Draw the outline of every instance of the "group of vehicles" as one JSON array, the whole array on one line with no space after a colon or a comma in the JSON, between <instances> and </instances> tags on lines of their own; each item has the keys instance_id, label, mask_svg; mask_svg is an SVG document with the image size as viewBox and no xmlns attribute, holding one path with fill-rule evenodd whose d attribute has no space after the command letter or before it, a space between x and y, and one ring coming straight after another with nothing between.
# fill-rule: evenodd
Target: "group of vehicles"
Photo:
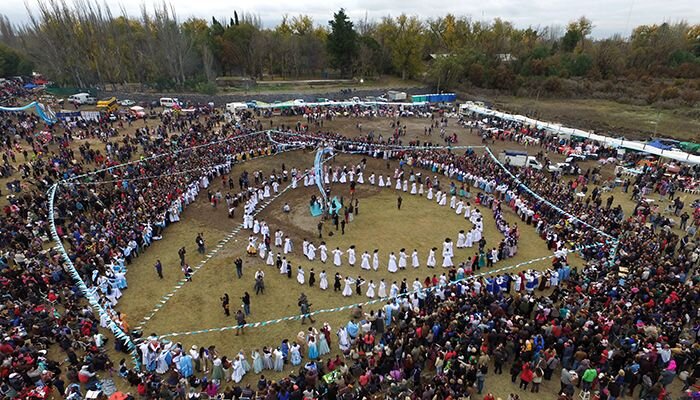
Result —
<instances>
[{"instance_id":1,"label":"group of vehicles","mask_svg":"<svg viewBox=\"0 0 700 400\"><path fill-rule=\"evenodd\" d=\"M573 154L568 155L564 162L542 164L536 157L528 155L526 152L520 151L513 151L507 150L500 153L498 158L500 162L507 166L526 168L530 168L536 170L545 170L551 173L559 173L563 175L577 174L578 170L577 162L583 161L587 160L584 156Z\"/></svg>"}]
</instances>

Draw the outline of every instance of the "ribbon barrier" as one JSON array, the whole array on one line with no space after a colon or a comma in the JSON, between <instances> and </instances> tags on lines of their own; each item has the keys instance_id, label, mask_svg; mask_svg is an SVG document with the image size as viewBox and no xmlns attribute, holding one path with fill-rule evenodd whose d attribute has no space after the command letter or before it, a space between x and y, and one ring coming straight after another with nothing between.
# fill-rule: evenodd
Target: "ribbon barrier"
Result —
<instances>
[{"instance_id":1,"label":"ribbon barrier","mask_svg":"<svg viewBox=\"0 0 700 400\"><path fill-rule=\"evenodd\" d=\"M33 109L41 119L49 125L56 123L57 121L55 114L51 110L40 103L34 101L24 106L18 107L6 107L0 106L0 111L13 112L18 112Z\"/></svg>"},{"instance_id":2,"label":"ribbon barrier","mask_svg":"<svg viewBox=\"0 0 700 400\"><path fill-rule=\"evenodd\" d=\"M115 323L110 315L107 311L99 302L99 300L95 293L89 289L79 274L64 247L55 225L54 204L55 194L58 187L57 182L51 186L48 193L49 203L49 211L50 231L52 238L56 244L55 248L60 254L65 263L66 269L80 291L100 317L102 321L109 320L108 328L112 331L116 338L125 342L127 349L131 352L132 360L137 371L141 368L137 349L130 337Z\"/></svg>"},{"instance_id":3,"label":"ribbon barrier","mask_svg":"<svg viewBox=\"0 0 700 400\"><path fill-rule=\"evenodd\" d=\"M478 277L488 276L539 262L557 257L556 255L549 255L526 261L516 264L474 274L470 276L441 285L409 291L392 297L387 297L346 305L339 307L319 310L304 314L294 315L265 321L248 323L241 325L229 326L189 331L167 333L159 336L161 338L196 335L200 334L222 332L243 328L257 328L314 316L319 314L332 313L352 309L358 307L396 300L403 297L408 297L414 294L433 291L448 285L465 282ZM578 252L590 248L603 246L602 242L566 251L568 253Z\"/></svg>"},{"instance_id":4,"label":"ribbon barrier","mask_svg":"<svg viewBox=\"0 0 700 400\"><path fill-rule=\"evenodd\" d=\"M315 158L314 165L315 177L315 182L320 192L322 199L322 210L328 203L328 199L323 184L323 170L322 166L324 162L322 157L327 154L333 156L333 148L329 147L319 147L316 153Z\"/></svg>"}]
</instances>

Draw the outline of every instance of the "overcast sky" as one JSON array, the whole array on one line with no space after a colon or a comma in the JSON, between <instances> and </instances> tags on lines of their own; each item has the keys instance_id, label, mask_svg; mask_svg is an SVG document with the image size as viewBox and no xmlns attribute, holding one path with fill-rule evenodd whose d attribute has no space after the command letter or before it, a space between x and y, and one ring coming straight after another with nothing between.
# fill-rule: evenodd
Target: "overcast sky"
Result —
<instances>
[{"instance_id":1,"label":"overcast sky","mask_svg":"<svg viewBox=\"0 0 700 400\"><path fill-rule=\"evenodd\" d=\"M367 16L369 20L377 20L386 15L396 16L402 13L419 16L423 18L439 16L449 13L474 19L490 21L497 17L511 21L518 27L564 25L584 14L594 22L593 36L598 38L620 33L627 36L636 25L685 20L692 24L700 24L700 9L697 0L584 0L580 1L562 0L502 0L480 1L449 0L445 2L418 0L273 0L262 1L241 0L165 0L174 5L180 18L185 19L192 16L208 19L212 16L223 17L232 16L234 10L257 14L267 28L279 23L282 15L287 14L291 16L303 13L311 16L317 25L325 25L339 7L345 7L352 20L357 21ZM0 12L19 24L28 20L27 8L18 0L0 0ZM143 0L108 0L108 4L118 13L121 5L132 15L138 14ZM35 9L36 0L26 0L30 9ZM145 2L151 7L154 2ZM69 4L74 0L66 0Z\"/></svg>"}]
</instances>

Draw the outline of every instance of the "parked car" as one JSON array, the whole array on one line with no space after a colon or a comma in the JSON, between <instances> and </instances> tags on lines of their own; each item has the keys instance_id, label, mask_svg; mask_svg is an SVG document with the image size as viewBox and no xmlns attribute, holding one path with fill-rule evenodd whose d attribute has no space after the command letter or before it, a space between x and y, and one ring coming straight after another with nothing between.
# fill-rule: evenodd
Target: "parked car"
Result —
<instances>
[{"instance_id":1,"label":"parked car","mask_svg":"<svg viewBox=\"0 0 700 400\"><path fill-rule=\"evenodd\" d=\"M126 107L130 107L135 105L136 103L135 101L128 99L124 99L119 101L119 105Z\"/></svg>"}]
</instances>

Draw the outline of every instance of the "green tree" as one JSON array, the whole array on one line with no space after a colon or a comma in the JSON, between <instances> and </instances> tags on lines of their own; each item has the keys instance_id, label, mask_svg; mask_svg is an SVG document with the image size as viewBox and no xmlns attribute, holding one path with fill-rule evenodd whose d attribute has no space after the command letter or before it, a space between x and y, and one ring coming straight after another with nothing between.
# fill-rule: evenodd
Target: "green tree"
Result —
<instances>
[{"instance_id":1,"label":"green tree","mask_svg":"<svg viewBox=\"0 0 700 400\"><path fill-rule=\"evenodd\" d=\"M358 36L354 28L353 24L345 13L345 11L342 7L338 12L334 14L334 19L329 21L330 29L327 40L327 47L330 58L330 62L331 66L339 70L343 76L348 76L352 71L353 64L357 55L358 47Z\"/></svg>"}]
</instances>

